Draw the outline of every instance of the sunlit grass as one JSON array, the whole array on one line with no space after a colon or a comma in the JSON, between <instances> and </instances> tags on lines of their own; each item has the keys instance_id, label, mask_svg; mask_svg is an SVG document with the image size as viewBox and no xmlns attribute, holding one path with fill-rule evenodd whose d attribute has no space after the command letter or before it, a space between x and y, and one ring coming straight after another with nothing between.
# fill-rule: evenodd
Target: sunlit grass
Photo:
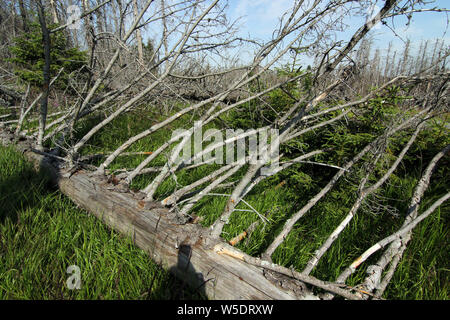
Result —
<instances>
[{"instance_id":1,"label":"sunlit grass","mask_svg":"<svg viewBox=\"0 0 450 320\"><path fill-rule=\"evenodd\" d=\"M154 263L144 251L135 246L130 238L124 237L109 229L97 218L76 207L69 199L51 188L42 174L36 174L30 163L21 155L11 147L0 147L0 299L178 299L182 298L195 299L201 296L195 292L182 287L182 283L174 278L160 266ZM70 276L66 269L71 265L79 266L81 273L81 290L70 290L66 282Z\"/></svg>"},{"instance_id":2,"label":"sunlit grass","mask_svg":"<svg viewBox=\"0 0 450 320\"><path fill-rule=\"evenodd\" d=\"M7 147L1 169L5 176L26 176L12 183L15 187L8 191L9 198L2 199L7 205L3 215L7 218L1 227L10 226L7 233L11 239L23 237L27 234L41 234L45 226L55 228L46 236L59 244L49 244L42 247L51 252L45 261L47 269L40 267L44 262L41 253L35 257L25 252L36 250L25 246L21 257L31 259L20 268L31 269L23 274L9 248L5 257L9 262L0 275L0 293L7 297L21 297L36 296L50 298L62 297L67 298L171 298L163 288L174 281L150 261L145 253L136 248L130 241L110 231L94 218L75 208L71 202L56 192L48 192L43 176L37 177L28 169L25 161ZM401 166L377 194L379 203L395 209L395 215L387 210L376 213L367 204L361 208L339 238L333 244L312 273L315 277L332 281L355 259L371 245L395 231L401 226L408 203L421 172L438 147L431 146L429 133L425 132L413 147ZM325 185L335 170L308 164L296 164L289 169L263 181L246 196L245 201L259 213L268 219L267 223L262 221L254 211L235 211L223 231L222 237L228 241L248 228L253 222L260 221L251 236L237 245L241 250L256 256L263 252L283 227L283 223ZM433 216L428 218L415 229L412 240L384 296L391 299L448 299L449 281L448 205L443 205ZM355 199L357 186L344 178L302 218L272 256L274 262L301 270L334 229L348 213ZM160 121L161 115L142 111L124 114L97 133L82 150L83 155L100 153L106 155L114 150L130 137L146 129L154 122ZM340 164L348 149L356 150L367 142L368 136L355 133L363 130L357 127L353 133L339 127L319 135L313 133L287 147L283 152L289 154L314 144L328 146L337 145L328 158L319 155L315 161ZM224 188L204 197L190 211L202 218L201 224L206 227L211 225L222 213L232 188ZM177 172L177 179L167 178L156 191L155 198L161 200L176 190L193 182L217 169L219 165L214 164ZM126 151L154 151L171 137L173 129L183 125L192 119L186 116L134 144ZM424 209L448 188L448 168L444 162L435 175L423 202ZM69 264L78 264L83 272L86 286L90 288L75 292L64 289L65 270ZM145 159L145 155L117 157L110 167L112 171L135 167ZM348 280L348 285L356 285L365 279L367 266L377 261L379 252L361 266ZM132 189L143 189L156 177L157 173L136 176L131 185ZM26 231L17 227L14 217L40 216L35 224L30 225ZM77 136L82 137L98 119L81 121L77 129ZM154 167L165 165L170 149L158 157L149 165ZM26 274L22 286L28 285L20 291L11 290L17 283L17 276ZM246 171L244 167L224 182L238 181ZM449 141L441 134L433 137L435 145L443 145ZM398 145L392 145L386 160L398 153ZM28 179L37 185L32 193L24 182ZM248 205L241 202L236 209L251 210ZM100 164L106 157L102 156L91 161L96 165ZM214 127L221 129L220 123L211 123L204 130ZM21 215L14 214L19 206L26 208ZM151 295L146 294L149 283L153 283ZM38 286L42 292L34 292L30 286ZM86 220L81 224L76 223L80 215ZM42 269L39 278L32 274ZM19 292L11 295L2 292Z\"/></svg>"}]
</instances>

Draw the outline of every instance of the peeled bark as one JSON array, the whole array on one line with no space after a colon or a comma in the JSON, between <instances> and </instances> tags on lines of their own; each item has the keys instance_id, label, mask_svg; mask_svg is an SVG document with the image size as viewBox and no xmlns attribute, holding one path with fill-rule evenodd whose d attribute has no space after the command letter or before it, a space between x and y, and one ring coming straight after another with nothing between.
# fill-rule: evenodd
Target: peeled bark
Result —
<instances>
[{"instance_id":1,"label":"peeled bark","mask_svg":"<svg viewBox=\"0 0 450 320\"><path fill-rule=\"evenodd\" d=\"M57 168L52 163L53 159L30 151L33 145L32 140L24 140L16 145L36 167L45 170L62 192L78 205L96 216L113 229L132 238L135 244L149 253L152 259L186 282L194 288L199 288L210 299L312 299L317 298L309 293L304 284L287 276L281 281L275 281L269 276L264 268L253 265L214 250L214 246L226 244L221 240L211 240L201 226L194 224L176 225L176 216L157 203L143 201L144 194L122 190L109 181L105 176L93 175L88 172L82 171L71 173ZM14 142L14 134L0 129L0 141L5 145ZM303 292L291 289L288 287L304 288Z\"/></svg>"}]
</instances>

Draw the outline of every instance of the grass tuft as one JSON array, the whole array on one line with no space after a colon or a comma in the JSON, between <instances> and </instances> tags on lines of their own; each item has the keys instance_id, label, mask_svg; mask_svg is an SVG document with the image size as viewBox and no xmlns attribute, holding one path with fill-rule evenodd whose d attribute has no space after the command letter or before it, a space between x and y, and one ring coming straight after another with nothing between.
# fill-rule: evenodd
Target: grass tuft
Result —
<instances>
[{"instance_id":1,"label":"grass tuft","mask_svg":"<svg viewBox=\"0 0 450 320\"><path fill-rule=\"evenodd\" d=\"M151 260L147 253L135 246L130 238L122 236L106 227L100 220L80 209L66 197L51 187L43 174L36 173L30 163L12 147L0 147L0 300L7 299L201 299L200 294L187 288L162 268ZM66 284L70 276L67 272L67 268L72 265L79 266L81 274L81 290L70 290Z\"/></svg>"}]
</instances>

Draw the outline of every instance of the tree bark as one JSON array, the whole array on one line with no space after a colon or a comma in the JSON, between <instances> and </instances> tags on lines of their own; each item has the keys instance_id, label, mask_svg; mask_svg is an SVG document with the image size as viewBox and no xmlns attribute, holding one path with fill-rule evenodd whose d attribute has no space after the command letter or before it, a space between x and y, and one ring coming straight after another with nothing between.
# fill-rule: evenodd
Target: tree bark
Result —
<instances>
[{"instance_id":1,"label":"tree bark","mask_svg":"<svg viewBox=\"0 0 450 320\"><path fill-rule=\"evenodd\" d=\"M132 238L135 244L147 252L153 260L169 270L173 274L183 280L193 288L198 288L210 299L262 300L273 299L315 299L316 297L304 291L290 289L285 283L292 283L298 288L303 287L304 283L285 277L282 282L273 280L268 276L265 268L256 266L214 250L214 244L222 246L226 245L223 241L210 242L204 229L196 224L177 225L172 214L167 209L156 203L143 201L144 194L121 190L105 177L96 175L92 176L89 172L79 171L72 175L68 172L59 170L52 163L52 159L31 151L33 144L31 140L19 141L16 147L23 152L26 157L35 164L36 169L45 170L62 192L78 205L96 216L113 229ZM14 135L0 128L0 141L4 146L14 142Z\"/></svg>"},{"instance_id":2,"label":"tree bark","mask_svg":"<svg viewBox=\"0 0 450 320\"><path fill-rule=\"evenodd\" d=\"M138 53L139 61L142 63L144 63L144 57L143 50L142 37L140 29L137 29L136 32L136 36ZM137 19L139 13L138 8L137 0L133 0L133 6L134 14L134 18Z\"/></svg>"},{"instance_id":3,"label":"tree bark","mask_svg":"<svg viewBox=\"0 0 450 320\"><path fill-rule=\"evenodd\" d=\"M29 31L28 21L25 7L23 1L24 0L19 0L20 15L21 15L23 25L23 29L25 33L28 33Z\"/></svg>"},{"instance_id":4,"label":"tree bark","mask_svg":"<svg viewBox=\"0 0 450 320\"><path fill-rule=\"evenodd\" d=\"M55 24L59 24L59 20L57 11L55 2L54 0L50 0L50 4L53 17L53 21Z\"/></svg>"},{"instance_id":5,"label":"tree bark","mask_svg":"<svg viewBox=\"0 0 450 320\"><path fill-rule=\"evenodd\" d=\"M43 46L44 50L44 61L45 59L43 70L43 81L41 102L38 139L37 144L39 149L43 149L42 143L45 132L45 127L46 123L48 102L50 79L50 39L50 34L46 24L44 8L41 0L36 2L40 25L41 25Z\"/></svg>"}]
</instances>

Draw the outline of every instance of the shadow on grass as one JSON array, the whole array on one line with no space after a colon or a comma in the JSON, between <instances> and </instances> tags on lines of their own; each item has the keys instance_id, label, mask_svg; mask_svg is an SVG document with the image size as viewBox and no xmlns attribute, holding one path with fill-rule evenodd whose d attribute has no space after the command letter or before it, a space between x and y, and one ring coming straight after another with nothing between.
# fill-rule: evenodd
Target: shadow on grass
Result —
<instances>
[{"instance_id":1,"label":"shadow on grass","mask_svg":"<svg viewBox=\"0 0 450 320\"><path fill-rule=\"evenodd\" d=\"M177 265L171 268L170 271L173 274L177 275L179 279L183 279L180 286L178 292L174 296L175 299L182 299L184 294L183 290L188 282L194 293L194 294L198 294L200 298L206 297L205 285L207 280L205 280L203 274L196 271L194 267L190 261L192 253L192 248L188 245L180 245L178 252L178 256Z\"/></svg>"},{"instance_id":2,"label":"shadow on grass","mask_svg":"<svg viewBox=\"0 0 450 320\"><path fill-rule=\"evenodd\" d=\"M94 217L79 209L65 197L59 194L49 178L46 163L42 162L39 172L14 148L0 146L0 255L2 259L0 266L0 299L157 299L161 300L182 299L203 299L204 295L199 288L190 288L153 262L144 251L130 244L130 239L120 236ZM84 287L80 290L67 290L66 281L70 276L66 271L68 264L79 263L83 273Z\"/></svg>"},{"instance_id":3,"label":"shadow on grass","mask_svg":"<svg viewBox=\"0 0 450 320\"><path fill-rule=\"evenodd\" d=\"M11 163L13 168L10 172L4 172L8 170L0 167L0 223L4 223L8 217L13 223L17 223L19 216L19 212L26 210L28 208L32 208L39 204L40 199L39 198L54 191L51 186L48 179L40 172L36 172L32 166L19 160L17 167L13 167L13 163ZM15 162L19 159L1 159L5 156L1 152L0 156L0 162L9 161Z\"/></svg>"}]
</instances>

